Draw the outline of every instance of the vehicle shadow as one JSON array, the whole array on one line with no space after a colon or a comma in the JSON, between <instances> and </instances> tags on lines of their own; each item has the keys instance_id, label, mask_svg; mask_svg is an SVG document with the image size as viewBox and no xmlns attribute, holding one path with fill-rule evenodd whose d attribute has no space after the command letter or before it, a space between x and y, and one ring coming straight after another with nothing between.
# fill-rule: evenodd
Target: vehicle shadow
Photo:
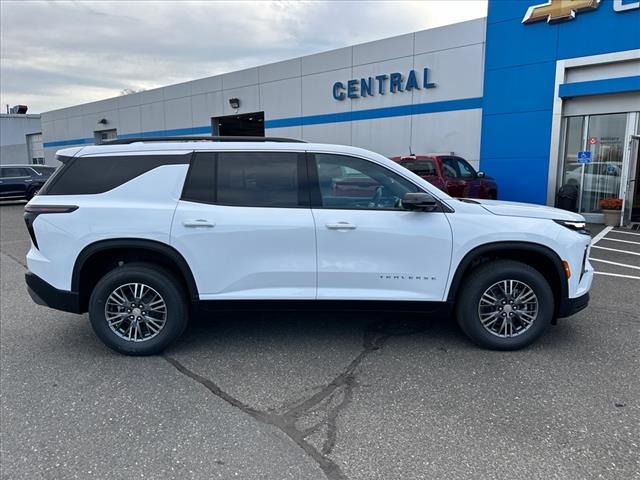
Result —
<instances>
[{"instance_id":1,"label":"vehicle shadow","mask_svg":"<svg viewBox=\"0 0 640 480\"><path fill-rule=\"evenodd\" d=\"M445 316L435 317L420 313L394 312L297 311L236 311L202 312L193 318L184 334L170 350L176 353L186 353L191 349L199 350L218 344L224 343L227 349L234 345L241 347L263 343L272 345L281 343L289 348L293 345L304 345L313 344L315 340L319 342L337 342L348 341L353 345L361 345L369 336L392 337L419 335L423 337L420 341L440 345L448 343L459 346L463 344L470 345L453 319Z\"/></svg>"}]
</instances>

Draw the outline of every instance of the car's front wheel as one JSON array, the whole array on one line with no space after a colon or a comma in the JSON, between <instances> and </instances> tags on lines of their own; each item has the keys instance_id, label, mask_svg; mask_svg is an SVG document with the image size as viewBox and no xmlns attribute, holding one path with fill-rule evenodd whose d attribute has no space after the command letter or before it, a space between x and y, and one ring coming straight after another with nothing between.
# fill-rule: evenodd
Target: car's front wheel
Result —
<instances>
[{"instance_id":1,"label":"car's front wheel","mask_svg":"<svg viewBox=\"0 0 640 480\"><path fill-rule=\"evenodd\" d=\"M170 272L156 265L143 263L131 263L117 268L109 272L96 284L89 301L89 312L91 324L97 336L109 347L121 353L131 355L150 355L160 353L180 336L188 323L188 305L182 285Z\"/></svg>"},{"instance_id":2,"label":"car's front wheel","mask_svg":"<svg viewBox=\"0 0 640 480\"><path fill-rule=\"evenodd\" d=\"M497 260L482 265L473 270L464 284L463 289L457 299L456 314L459 325L471 340L483 347L500 350L514 350L522 348L530 344L540 337L550 323L554 313L554 296L548 283L540 272L526 264L510 260Z\"/></svg>"}]
</instances>

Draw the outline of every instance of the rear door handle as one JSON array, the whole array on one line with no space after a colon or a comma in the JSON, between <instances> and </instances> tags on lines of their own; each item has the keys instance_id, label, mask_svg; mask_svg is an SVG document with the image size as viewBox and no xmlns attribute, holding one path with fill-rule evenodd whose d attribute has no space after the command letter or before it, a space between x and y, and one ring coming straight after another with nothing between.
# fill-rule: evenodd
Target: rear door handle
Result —
<instances>
[{"instance_id":1,"label":"rear door handle","mask_svg":"<svg viewBox=\"0 0 640 480\"><path fill-rule=\"evenodd\" d=\"M206 228L212 228L216 225L215 224L203 219L198 219L194 220L185 220L182 222L184 227L195 228L201 227Z\"/></svg>"},{"instance_id":2,"label":"rear door handle","mask_svg":"<svg viewBox=\"0 0 640 480\"><path fill-rule=\"evenodd\" d=\"M357 228L357 226L353 224L346 222L339 222L335 223L327 223L326 226L328 229L337 230L353 230Z\"/></svg>"}]
</instances>

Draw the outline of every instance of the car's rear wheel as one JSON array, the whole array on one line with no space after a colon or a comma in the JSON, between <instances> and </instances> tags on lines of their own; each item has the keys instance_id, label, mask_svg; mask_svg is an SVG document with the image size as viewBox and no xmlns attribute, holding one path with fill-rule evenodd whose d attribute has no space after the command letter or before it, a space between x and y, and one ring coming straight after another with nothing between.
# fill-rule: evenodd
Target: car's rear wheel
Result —
<instances>
[{"instance_id":1,"label":"car's rear wheel","mask_svg":"<svg viewBox=\"0 0 640 480\"><path fill-rule=\"evenodd\" d=\"M550 323L554 312L554 299L552 291L544 276L535 269L523 263L510 260L498 260L481 265L471 272L457 300L456 314L459 325L471 340L483 347L500 350L514 350L525 347L540 337Z\"/></svg>"},{"instance_id":2,"label":"car's rear wheel","mask_svg":"<svg viewBox=\"0 0 640 480\"><path fill-rule=\"evenodd\" d=\"M153 264L131 263L115 269L106 274L96 285L90 297L89 306L90 321L97 336L109 347L121 353L132 355L150 355L160 353L180 336L188 323L188 305L182 285L170 272Z\"/></svg>"}]
</instances>

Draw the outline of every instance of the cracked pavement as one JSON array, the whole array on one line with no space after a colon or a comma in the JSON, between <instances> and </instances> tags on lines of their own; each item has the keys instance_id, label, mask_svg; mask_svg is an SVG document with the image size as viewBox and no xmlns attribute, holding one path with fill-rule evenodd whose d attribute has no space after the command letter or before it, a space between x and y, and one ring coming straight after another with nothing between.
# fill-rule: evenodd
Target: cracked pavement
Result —
<instances>
[{"instance_id":1,"label":"cracked pavement","mask_svg":"<svg viewBox=\"0 0 640 480\"><path fill-rule=\"evenodd\" d=\"M537 345L519 352L490 352L471 346L451 321L404 313L248 312L220 314L193 322L179 342L162 356L143 358L122 357L103 347L93 334L86 317L59 312L32 304L22 279L28 240L21 218L23 203L0 204L0 436L0 475L2 479L174 478L313 479L526 478L640 478L640 283L613 277L596 277L590 308L550 329Z\"/></svg>"}]
</instances>

